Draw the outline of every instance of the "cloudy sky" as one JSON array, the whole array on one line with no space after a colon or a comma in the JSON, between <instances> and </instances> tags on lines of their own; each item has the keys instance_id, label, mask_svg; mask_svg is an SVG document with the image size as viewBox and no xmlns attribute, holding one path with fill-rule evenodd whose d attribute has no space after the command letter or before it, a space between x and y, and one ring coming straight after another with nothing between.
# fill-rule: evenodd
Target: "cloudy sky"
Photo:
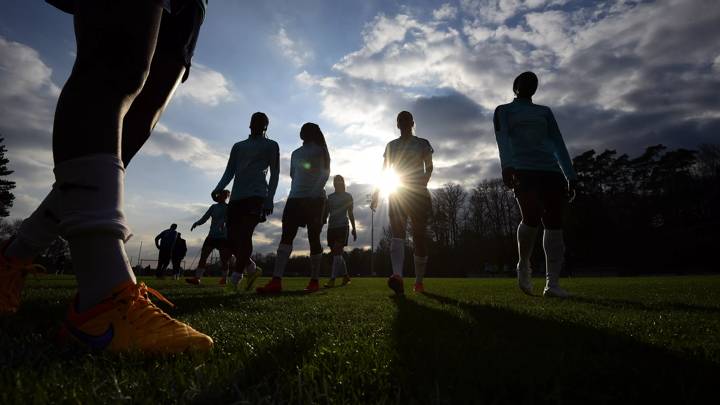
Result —
<instances>
[{"instance_id":1,"label":"cloudy sky","mask_svg":"<svg viewBox=\"0 0 720 405\"><path fill-rule=\"evenodd\" d=\"M305 121L317 122L326 134L332 157L332 173L345 176L355 197L361 245L369 245L369 212L364 198L381 169L383 145L398 135L394 116L404 108L415 114L418 136L429 139L436 150L433 188L451 180L469 186L500 174L490 115L497 105L512 100L511 81L521 71L534 70L541 79L535 102L552 106L572 155L591 148L637 154L647 145L662 143L675 148L720 141L720 1L708 0L625 1L521 0L398 1L394 0L272 0L256 1L212 0L201 33L189 81L181 87L150 140L127 170L126 211L135 235L128 245L128 254L136 260L140 241L145 243L143 258L154 258L148 243L171 222L177 222L191 247L189 257L194 256L207 228L188 230L210 203L209 192L219 180L232 144L246 137L250 113L263 110L271 119L268 135L279 142L283 159L275 215L257 229L256 251L274 251L279 234L280 213L289 189L288 158L299 144L298 129ZM0 21L0 132L4 135L17 187L11 217L24 218L38 205L52 183L51 128L56 98L71 69L75 53L71 17L40 1L4 0ZM308 250L304 234L295 244L296 251ZM380 211L376 225L382 226L387 222L385 209Z\"/></svg>"}]
</instances>

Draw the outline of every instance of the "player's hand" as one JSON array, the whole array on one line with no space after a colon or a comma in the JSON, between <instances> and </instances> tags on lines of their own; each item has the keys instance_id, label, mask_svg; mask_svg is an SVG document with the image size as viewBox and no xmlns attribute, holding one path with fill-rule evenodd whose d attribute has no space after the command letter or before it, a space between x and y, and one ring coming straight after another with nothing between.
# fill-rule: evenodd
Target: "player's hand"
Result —
<instances>
[{"instance_id":1,"label":"player's hand","mask_svg":"<svg viewBox=\"0 0 720 405\"><path fill-rule=\"evenodd\" d=\"M353 241L357 241L357 234L356 229L352 229L351 233L353 237Z\"/></svg>"},{"instance_id":2,"label":"player's hand","mask_svg":"<svg viewBox=\"0 0 720 405\"><path fill-rule=\"evenodd\" d=\"M263 207L265 216L270 215L273 213L274 206L274 203L270 200L268 200L265 202L264 209Z\"/></svg>"},{"instance_id":3,"label":"player's hand","mask_svg":"<svg viewBox=\"0 0 720 405\"><path fill-rule=\"evenodd\" d=\"M506 187L513 189L518 185L517 176L515 169L511 167L508 167L502 170L502 180Z\"/></svg>"},{"instance_id":4,"label":"player's hand","mask_svg":"<svg viewBox=\"0 0 720 405\"><path fill-rule=\"evenodd\" d=\"M379 190L375 190L372 195L371 200L370 208L373 212L376 211L377 208L379 203Z\"/></svg>"},{"instance_id":5,"label":"player's hand","mask_svg":"<svg viewBox=\"0 0 720 405\"><path fill-rule=\"evenodd\" d=\"M576 178L572 180L568 181L568 201L571 203L575 200L577 193L578 182Z\"/></svg>"}]
</instances>

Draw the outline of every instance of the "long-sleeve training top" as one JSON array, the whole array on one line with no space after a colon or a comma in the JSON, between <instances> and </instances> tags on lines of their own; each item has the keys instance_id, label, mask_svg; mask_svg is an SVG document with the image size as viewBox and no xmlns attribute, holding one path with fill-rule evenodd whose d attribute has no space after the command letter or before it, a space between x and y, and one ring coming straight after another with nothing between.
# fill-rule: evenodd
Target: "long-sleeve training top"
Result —
<instances>
[{"instance_id":1,"label":"long-sleeve training top","mask_svg":"<svg viewBox=\"0 0 720 405\"><path fill-rule=\"evenodd\" d=\"M353 208L353 199L352 195L346 192L336 192L329 195L327 199L326 208L329 216L328 223L328 229L335 228L343 228L349 226L348 211Z\"/></svg>"},{"instance_id":2,"label":"long-sleeve training top","mask_svg":"<svg viewBox=\"0 0 720 405\"><path fill-rule=\"evenodd\" d=\"M292 152L290 165L291 189L288 198L321 198L326 196L325 189L325 185L329 177L330 170L326 163L326 151L319 145L312 143L307 143Z\"/></svg>"},{"instance_id":3,"label":"long-sleeve training top","mask_svg":"<svg viewBox=\"0 0 720 405\"><path fill-rule=\"evenodd\" d=\"M494 118L494 125L501 163L503 169L510 167L515 169L526 170L562 172L568 180L577 178L572 162L553 114L549 107L533 104L531 100L516 98L510 103L498 106L495 111Z\"/></svg>"},{"instance_id":4,"label":"long-sleeve training top","mask_svg":"<svg viewBox=\"0 0 720 405\"><path fill-rule=\"evenodd\" d=\"M227 238L226 216L227 210L227 204L223 203L217 203L210 206L206 213L197 221L193 224L196 226L200 226L207 222L208 219L211 219L210 229L208 237L213 238L218 238L223 239Z\"/></svg>"},{"instance_id":5,"label":"long-sleeve training top","mask_svg":"<svg viewBox=\"0 0 720 405\"><path fill-rule=\"evenodd\" d=\"M266 207L272 205L279 179L279 147L275 141L262 137L251 137L235 144L232 148L225 172L214 191L222 191L233 179L233 185L230 200L238 200L251 197L259 197L266 198ZM268 184L267 177L268 168L270 172L270 180Z\"/></svg>"}]
</instances>

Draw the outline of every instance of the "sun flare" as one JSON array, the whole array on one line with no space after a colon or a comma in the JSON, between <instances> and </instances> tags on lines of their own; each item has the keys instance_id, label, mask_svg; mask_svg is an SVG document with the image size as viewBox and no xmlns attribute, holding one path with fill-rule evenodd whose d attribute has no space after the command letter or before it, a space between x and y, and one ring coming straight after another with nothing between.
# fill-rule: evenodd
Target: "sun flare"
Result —
<instances>
[{"instance_id":1,"label":"sun flare","mask_svg":"<svg viewBox=\"0 0 720 405\"><path fill-rule=\"evenodd\" d=\"M400 179L396 172L392 169L385 169L381 174L377 186L380 191L380 193L383 197L387 197L394 193L400 185Z\"/></svg>"}]
</instances>

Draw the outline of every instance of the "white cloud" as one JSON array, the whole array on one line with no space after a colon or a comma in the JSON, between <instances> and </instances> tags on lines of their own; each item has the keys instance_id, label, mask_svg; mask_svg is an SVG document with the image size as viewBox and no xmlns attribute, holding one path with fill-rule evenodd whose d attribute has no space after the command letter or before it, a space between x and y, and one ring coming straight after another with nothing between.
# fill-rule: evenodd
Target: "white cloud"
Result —
<instances>
[{"instance_id":1,"label":"white cloud","mask_svg":"<svg viewBox=\"0 0 720 405\"><path fill-rule=\"evenodd\" d=\"M201 64L195 63L191 68L190 74L188 80L179 86L174 98L180 100L186 99L201 104L212 106L216 106L221 103L234 101L237 98L232 85L228 79L221 73Z\"/></svg>"},{"instance_id":2,"label":"white cloud","mask_svg":"<svg viewBox=\"0 0 720 405\"><path fill-rule=\"evenodd\" d=\"M285 27L281 27L278 31L272 38L272 39L284 56L292 62L295 66L300 67L308 63L313 57L313 53L295 40L290 38Z\"/></svg>"},{"instance_id":3,"label":"white cloud","mask_svg":"<svg viewBox=\"0 0 720 405\"><path fill-rule=\"evenodd\" d=\"M457 15L458 9L449 3L444 3L441 7L433 11L433 18L437 20L447 20L454 19Z\"/></svg>"},{"instance_id":4,"label":"white cloud","mask_svg":"<svg viewBox=\"0 0 720 405\"><path fill-rule=\"evenodd\" d=\"M36 50L18 42L9 41L0 36L0 128L9 133L15 130L31 130L40 131L47 135L51 129L54 105L60 89L52 82L51 77L52 70L42 61Z\"/></svg>"},{"instance_id":5,"label":"white cloud","mask_svg":"<svg viewBox=\"0 0 720 405\"><path fill-rule=\"evenodd\" d=\"M173 131L162 124L158 124L155 129L151 138L143 148L140 153L151 156L166 156L178 162L182 162L212 174L216 174L224 171L227 163L227 155L220 152L212 147L205 141L197 137L187 133Z\"/></svg>"}]
</instances>

